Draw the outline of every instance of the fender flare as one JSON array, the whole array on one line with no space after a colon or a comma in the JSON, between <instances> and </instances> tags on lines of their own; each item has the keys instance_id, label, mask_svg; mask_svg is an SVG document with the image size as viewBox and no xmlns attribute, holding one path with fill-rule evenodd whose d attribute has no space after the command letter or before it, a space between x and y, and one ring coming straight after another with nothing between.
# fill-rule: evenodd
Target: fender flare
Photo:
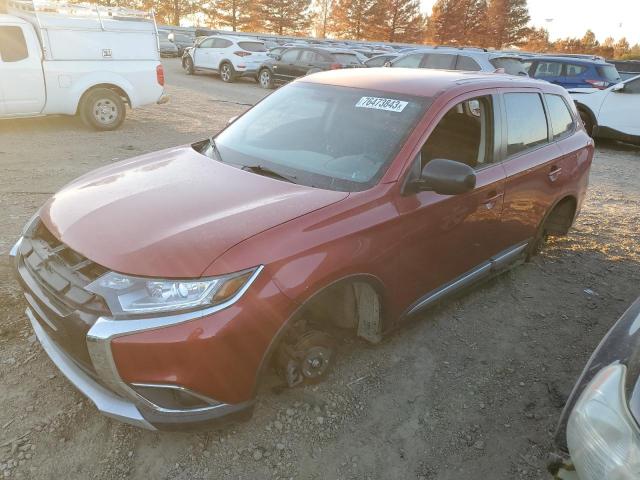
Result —
<instances>
[{"instance_id":1,"label":"fender flare","mask_svg":"<svg viewBox=\"0 0 640 480\"><path fill-rule=\"evenodd\" d=\"M380 298L381 309L384 313L384 296L385 288L383 283L374 275L366 273L353 273L325 283L302 301L282 324L272 339L266 351L263 356L256 374L255 382L253 390L253 397L254 399L260 386L263 378L280 343L293 325L299 314L316 298L331 288L341 284L362 281L372 286ZM381 315L383 326L383 333L385 324L384 319L384 315Z\"/></svg>"},{"instance_id":2,"label":"fender flare","mask_svg":"<svg viewBox=\"0 0 640 480\"><path fill-rule=\"evenodd\" d=\"M591 108L585 104L578 101L579 100L574 100L574 102L578 111L582 110L586 112L589 116L591 120L593 123L594 129L594 133L593 131L594 137L597 133L598 123L597 118L595 114Z\"/></svg>"},{"instance_id":3,"label":"fender flare","mask_svg":"<svg viewBox=\"0 0 640 480\"><path fill-rule=\"evenodd\" d=\"M133 85L125 78L117 74L104 72L95 72L91 74L83 76L78 82L74 83L72 96L73 100L73 112L77 113L83 96L90 90L97 87L114 88L121 91L125 95L127 102L131 108L135 108L138 104L137 97Z\"/></svg>"}]
</instances>

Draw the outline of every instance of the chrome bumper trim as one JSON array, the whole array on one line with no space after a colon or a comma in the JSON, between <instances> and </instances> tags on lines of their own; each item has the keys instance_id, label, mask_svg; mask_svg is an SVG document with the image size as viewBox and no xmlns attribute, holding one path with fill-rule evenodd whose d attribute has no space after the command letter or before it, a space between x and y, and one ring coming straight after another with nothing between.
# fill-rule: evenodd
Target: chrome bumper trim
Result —
<instances>
[{"instance_id":1,"label":"chrome bumper trim","mask_svg":"<svg viewBox=\"0 0 640 480\"><path fill-rule=\"evenodd\" d=\"M30 321L37 337L45 351L56 366L74 386L92 402L100 412L115 419L137 427L141 427L150 430L156 430L142 415L134 404L112 393L93 380L76 365L51 339L37 321L30 308L27 308L26 314Z\"/></svg>"},{"instance_id":2,"label":"chrome bumper trim","mask_svg":"<svg viewBox=\"0 0 640 480\"><path fill-rule=\"evenodd\" d=\"M22 241L22 237L20 237L10 250L9 255L9 256L13 258L17 257L18 252Z\"/></svg>"}]
</instances>

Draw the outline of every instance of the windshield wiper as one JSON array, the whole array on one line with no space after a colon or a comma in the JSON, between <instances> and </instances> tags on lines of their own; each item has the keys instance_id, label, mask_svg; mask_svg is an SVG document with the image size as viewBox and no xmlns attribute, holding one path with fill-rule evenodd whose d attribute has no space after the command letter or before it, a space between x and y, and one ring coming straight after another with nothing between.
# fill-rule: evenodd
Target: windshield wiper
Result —
<instances>
[{"instance_id":1,"label":"windshield wiper","mask_svg":"<svg viewBox=\"0 0 640 480\"><path fill-rule=\"evenodd\" d=\"M286 175L275 171L269 168L262 165L256 164L258 165L244 165L240 168L243 170L252 172L258 174L282 180L292 183L297 183L295 180L297 177L293 175Z\"/></svg>"}]
</instances>

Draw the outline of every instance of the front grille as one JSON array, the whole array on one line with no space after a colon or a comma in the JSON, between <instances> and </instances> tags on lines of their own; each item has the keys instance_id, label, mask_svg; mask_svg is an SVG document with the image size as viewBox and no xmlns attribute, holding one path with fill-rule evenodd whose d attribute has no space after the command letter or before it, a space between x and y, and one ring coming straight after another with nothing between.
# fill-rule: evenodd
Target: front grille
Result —
<instances>
[{"instance_id":1,"label":"front grille","mask_svg":"<svg viewBox=\"0 0 640 480\"><path fill-rule=\"evenodd\" d=\"M40 221L22 240L19 253L29 274L48 295L50 299L54 301L62 316L78 310L90 313L104 314L110 312L102 298L86 290L85 287L108 270L93 262L67 246L54 237Z\"/></svg>"}]
</instances>

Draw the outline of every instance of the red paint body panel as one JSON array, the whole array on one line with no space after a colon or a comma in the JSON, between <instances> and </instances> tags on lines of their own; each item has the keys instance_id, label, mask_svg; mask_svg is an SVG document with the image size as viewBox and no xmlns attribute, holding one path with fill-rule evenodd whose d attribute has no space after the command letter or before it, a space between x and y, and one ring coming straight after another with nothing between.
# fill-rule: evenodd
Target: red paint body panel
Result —
<instances>
[{"instance_id":1,"label":"red paint body panel","mask_svg":"<svg viewBox=\"0 0 640 480\"><path fill-rule=\"evenodd\" d=\"M210 263L237 243L274 226L347 197L347 193L322 190L287 183L246 172L203 156L187 145L143 156L95 171L76 180L51 198L41 210L41 218L51 232L65 244L97 263L119 272L135 275L172 278L199 277Z\"/></svg>"}]
</instances>

